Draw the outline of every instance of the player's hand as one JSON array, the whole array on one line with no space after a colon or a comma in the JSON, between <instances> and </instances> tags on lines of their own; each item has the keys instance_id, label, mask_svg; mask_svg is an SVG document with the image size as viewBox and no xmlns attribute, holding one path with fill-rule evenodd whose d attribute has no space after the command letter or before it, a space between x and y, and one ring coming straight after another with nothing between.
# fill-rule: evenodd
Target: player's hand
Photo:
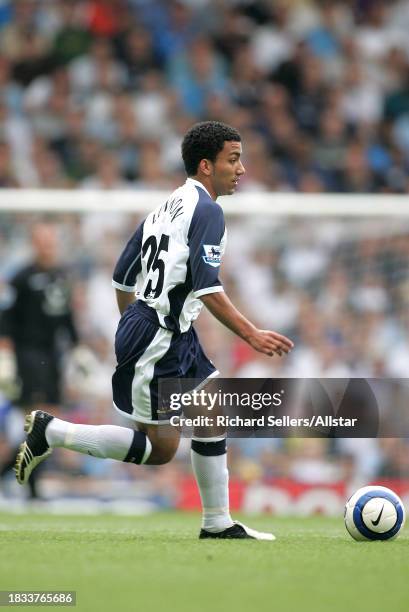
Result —
<instances>
[{"instance_id":1,"label":"player's hand","mask_svg":"<svg viewBox=\"0 0 409 612\"><path fill-rule=\"evenodd\" d=\"M257 351L265 354L271 356L275 354L282 356L283 353L288 354L295 344L288 338L276 332L267 330L256 330L248 339L248 343Z\"/></svg>"}]
</instances>

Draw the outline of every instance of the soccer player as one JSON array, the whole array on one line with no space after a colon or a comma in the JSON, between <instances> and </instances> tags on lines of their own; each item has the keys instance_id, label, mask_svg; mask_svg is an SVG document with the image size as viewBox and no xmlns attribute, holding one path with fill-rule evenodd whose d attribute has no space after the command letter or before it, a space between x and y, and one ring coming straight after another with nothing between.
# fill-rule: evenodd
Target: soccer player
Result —
<instances>
[{"instance_id":1,"label":"soccer player","mask_svg":"<svg viewBox=\"0 0 409 612\"><path fill-rule=\"evenodd\" d=\"M240 134L234 129L222 123L212 121L195 124L185 136L182 146L182 155L188 179L162 205L148 215L128 242L115 268L113 282L121 315L115 341L117 365L113 378L113 406L135 426L128 428L110 425L95 426L74 424L55 418L42 411L33 411L26 419L27 440L23 443L16 465L17 481L24 484L33 468L50 454L54 447L63 447L98 457L115 459L138 464L164 464L173 458L179 443L179 431L163 418L164 407L158 402L158 379L163 378L193 378L202 385L219 373L203 352L192 323L198 316L204 304L216 318L256 350L267 355L288 353L294 345L289 339L273 331L259 330L237 310L224 292L218 273L226 242L226 235L223 210L216 200L219 196L232 194L245 171L241 159L242 148ZM191 459L202 502L203 514L200 538L248 538L273 541L274 535L257 532L233 520L229 514L228 473L226 459L226 439L225 434L217 436L192 436Z\"/></svg>"}]
</instances>

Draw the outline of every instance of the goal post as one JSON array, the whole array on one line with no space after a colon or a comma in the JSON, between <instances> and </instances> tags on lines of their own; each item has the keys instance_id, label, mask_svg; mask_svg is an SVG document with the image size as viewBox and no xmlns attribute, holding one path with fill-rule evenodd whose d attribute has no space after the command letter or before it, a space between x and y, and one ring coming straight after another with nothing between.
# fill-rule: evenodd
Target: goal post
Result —
<instances>
[{"instance_id":1,"label":"goal post","mask_svg":"<svg viewBox=\"0 0 409 612\"><path fill-rule=\"evenodd\" d=\"M349 216L357 216L362 215L387 217L392 216L409 216L409 197L404 195L385 195L319 194L242 192L230 197L224 197L219 200L227 215L251 216L255 214L269 216L285 215L290 216L332 216L336 215ZM169 191L147 190L123 190L101 191L96 190L10 189L0 189L0 211L18 212L92 212L117 211L135 213L143 213L153 209L165 201L169 196Z\"/></svg>"}]
</instances>

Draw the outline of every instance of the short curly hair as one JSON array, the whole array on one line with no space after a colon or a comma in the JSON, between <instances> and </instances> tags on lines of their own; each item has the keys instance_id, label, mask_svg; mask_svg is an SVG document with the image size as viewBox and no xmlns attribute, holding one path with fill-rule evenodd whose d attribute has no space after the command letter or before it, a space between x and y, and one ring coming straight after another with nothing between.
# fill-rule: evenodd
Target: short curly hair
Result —
<instances>
[{"instance_id":1,"label":"short curly hair","mask_svg":"<svg viewBox=\"0 0 409 612\"><path fill-rule=\"evenodd\" d=\"M225 141L230 141L241 142L241 137L238 131L226 124L215 121L205 121L193 125L184 137L182 145L182 156L187 176L196 175L199 163L203 159L207 159L214 162L219 152L223 149Z\"/></svg>"}]
</instances>

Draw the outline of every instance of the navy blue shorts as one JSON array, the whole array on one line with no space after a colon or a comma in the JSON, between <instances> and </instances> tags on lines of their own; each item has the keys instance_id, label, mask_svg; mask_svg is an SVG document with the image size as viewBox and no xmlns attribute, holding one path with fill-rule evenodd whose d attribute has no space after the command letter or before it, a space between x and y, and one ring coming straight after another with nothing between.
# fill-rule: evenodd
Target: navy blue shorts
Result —
<instances>
[{"instance_id":1,"label":"navy blue shorts","mask_svg":"<svg viewBox=\"0 0 409 612\"><path fill-rule=\"evenodd\" d=\"M193 326L185 333L176 333L159 326L155 311L142 302L137 301L126 309L120 320L115 339L115 349L117 361L117 367L112 379L114 407L123 415L139 422L150 424L166 423L170 421L163 417L163 406L159 406L158 395L158 382L160 378L173 379L193 378L198 385L202 385L208 379L218 375L218 371L204 353Z\"/></svg>"}]
</instances>

